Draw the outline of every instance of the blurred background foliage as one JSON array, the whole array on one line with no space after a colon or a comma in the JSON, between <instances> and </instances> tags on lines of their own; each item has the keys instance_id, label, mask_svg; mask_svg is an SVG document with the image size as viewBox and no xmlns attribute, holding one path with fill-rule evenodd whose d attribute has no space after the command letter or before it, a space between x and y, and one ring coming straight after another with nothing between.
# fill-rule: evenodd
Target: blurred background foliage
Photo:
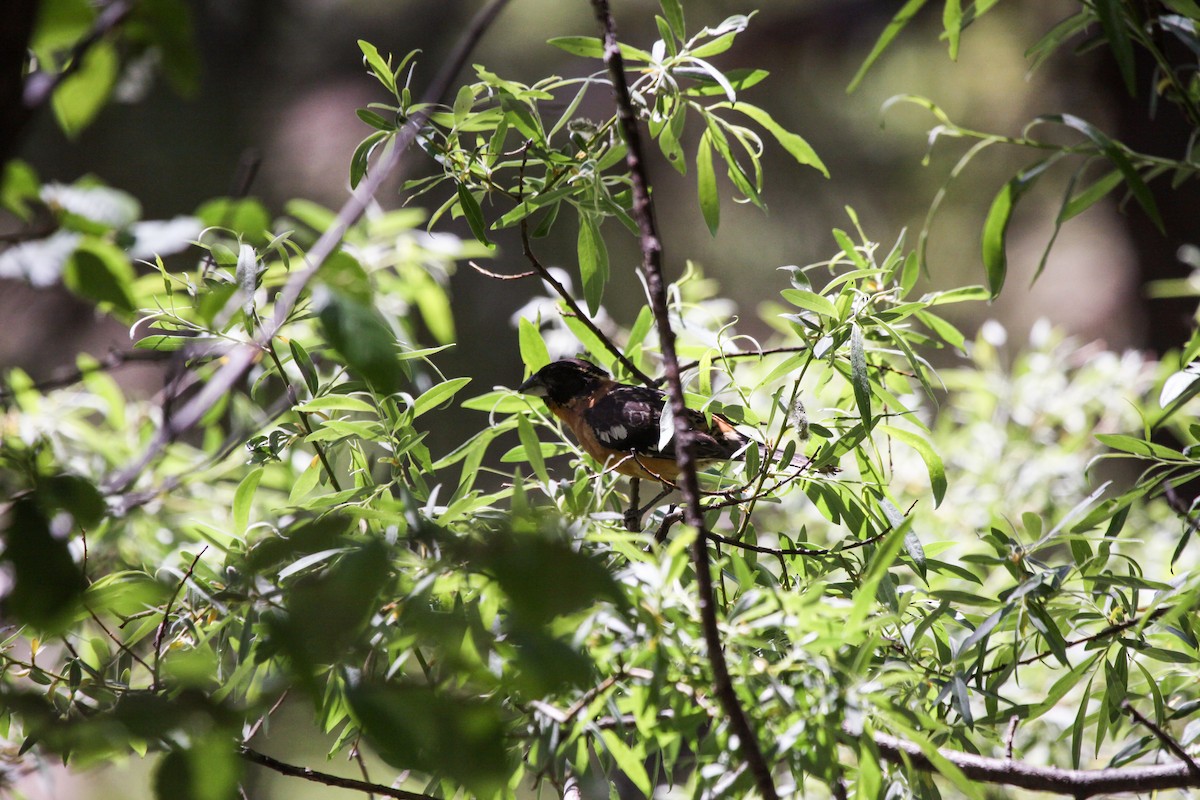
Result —
<instances>
[{"instance_id":1,"label":"blurred background foliage","mask_svg":"<svg viewBox=\"0 0 1200 800\"><path fill-rule=\"evenodd\" d=\"M1115 135L1171 136L1170 115L1153 127L1144 124L1145 99L1130 99L1104 58L1057 56L1031 74L1024 49L1074 8L1071 0L1005 2L969 30L958 62L948 59L936 10L925 10L850 96L845 89L893 12L891 2L766 3L722 66L762 66L772 74L746 97L810 140L835 179L795 168L782 150L768 147L764 169L787 177L766 185L767 214L726 202L720 236L707 236L690 181L659 162L652 166L669 269L680 270L684 256L693 259L736 305L749 333L762 332L755 311L777 281L776 267L818 261L835 250L828 230L845 222L844 206L854 206L866 229L885 241L907 226L914 235L935 192L966 145L942 140L927 167L920 164L932 118L915 107L880 111L884 100L900 91L929 97L965 126L1013 134L1032 117L1049 109L1077 114ZM140 199L146 220L193 213L201 201L236 189L246 155L262 162L250 189L274 215L294 196L335 206L345 194L349 156L367 130L353 112L379 96L363 75L356 39L370 29L382 51L422 50L416 84L426 81L475 5L467 2L278 2L202 3L192 7L199 62L195 84L182 96L161 80L127 88L96 119L72 142L61 133L50 113L36 116L19 150L44 180L73 181L88 172ZM1019 333L1044 315L1087 339L1100 337L1114 346L1167 347L1177 342L1189 309L1146 300L1137 287L1149 275L1180 274L1174 251L1181 241L1148 234L1137 209L1121 215L1112 199L1065 227L1043 279L1027 290L1062 188L1040 185L1015 217L1011 235L1013 287L992 307L960 311L968 328L993 315ZM41 378L71 359L80 338L96 353L123 342L123 330L97 327L90 311L56 291L35 291L7 282L0 303L9 333L0 344L0 365L22 365ZM580 71L580 61L541 42L569 31L591 36L594 24L588 4L536 2L513 3L472 59L516 80ZM1027 154L995 147L971 165L952 187L929 244L932 281L942 287L978 280L978 229L997 187L1027 161ZM452 372L477 375L481 383L510 385L521 370L515 351L496 353L490 345L535 288L527 283L497 284L464 270L451 279L460 336L446 363ZM619 7L622 38L646 46L657 35L649 20L656 4L644 0ZM714 22L747 9L732 0L688 2L690 18ZM575 256L574 237L561 231L540 247L546 263L570 266ZM498 238L497 271L521 270L520 245L511 230ZM610 242L613 265L632 265L636 259L635 241ZM641 298L610 296L605 302L619 319L634 314ZM1163 205L1166 215L1192 207L1182 198ZM1179 142L1158 141L1161 150L1181 151ZM1073 303L1057 301L1069 286Z\"/></svg>"}]
</instances>

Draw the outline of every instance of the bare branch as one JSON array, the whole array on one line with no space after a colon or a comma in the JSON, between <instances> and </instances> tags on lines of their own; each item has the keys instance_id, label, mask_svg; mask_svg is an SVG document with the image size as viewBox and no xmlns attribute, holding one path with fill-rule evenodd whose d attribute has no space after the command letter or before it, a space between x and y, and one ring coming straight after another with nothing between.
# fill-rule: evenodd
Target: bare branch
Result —
<instances>
[{"instance_id":1,"label":"bare branch","mask_svg":"<svg viewBox=\"0 0 1200 800\"><path fill-rule=\"evenodd\" d=\"M468 265L484 276L497 280L506 281L511 281L524 279L538 274L537 270L531 270L511 275L494 272L483 267L473 261L468 261Z\"/></svg>"},{"instance_id":2,"label":"bare branch","mask_svg":"<svg viewBox=\"0 0 1200 800\"><path fill-rule=\"evenodd\" d=\"M1200 767L1181 745L1163 729L1136 709L1126 698L1121 705L1122 709L1128 713L1140 724L1149 729L1165 748L1169 750L1186 765L1191 776L1200 782Z\"/></svg>"},{"instance_id":3,"label":"bare branch","mask_svg":"<svg viewBox=\"0 0 1200 800\"><path fill-rule=\"evenodd\" d=\"M717 612L702 511L696 463L692 450L693 436L689 424L675 346L675 335L670 323L662 266L662 247L656 225L637 121L625 75L613 17L607 0L591 0L596 18L603 32L604 58L612 83L620 129L627 145L626 161L630 175L633 199L632 211L639 228L643 271L660 341L669 396L675 424L675 449L680 467L679 480L685 508L685 521L699 532L692 547L701 619L708 655L713 668L714 687L760 793L767 800L775 800L778 796L767 762L734 689L725 660L717 620Z\"/></svg>"},{"instance_id":4,"label":"bare branch","mask_svg":"<svg viewBox=\"0 0 1200 800\"><path fill-rule=\"evenodd\" d=\"M409 791L371 782L338 776L283 762L261 753L243 745L239 749L239 755L249 762L272 770L286 776L299 778L329 786L357 791L369 794L376 794L400 800L437 800L433 796Z\"/></svg>"},{"instance_id":5,"label":"bare branch","mask_svg":"<svg viewBox=\"0 0 1200 800\"><path fill-rule=\"evenodd\" d=\"M184 586L191 577L202 556L206 553L209 546L205 545L197 554L176 586L164 609L162 619L156 631L153 643L153 653L154 651L151 689L159 689L159 670L163 638L167 629L172 608Z\"/></svg>"},{"instance_id":6,"label":"bare branch","mask_svg":"<svg viewBox=\"0 0 1200 800\"><path fill-rule=\"evenodd\" d=\"M1036 766L1017 760L991 758L939 748L938 755L956 766L971 780L1073 796L1078 800L1095 796L1126 792L1144 793L1159 790L1193 787L1200 787L1200 778L1192 775L1186 764L1179 764L1083 770ZM882 759L897 764L907 764L921 771L936 772L935 766L919 745L887 734L875 734L874 739Z\"/></svg>"}]
</instances>

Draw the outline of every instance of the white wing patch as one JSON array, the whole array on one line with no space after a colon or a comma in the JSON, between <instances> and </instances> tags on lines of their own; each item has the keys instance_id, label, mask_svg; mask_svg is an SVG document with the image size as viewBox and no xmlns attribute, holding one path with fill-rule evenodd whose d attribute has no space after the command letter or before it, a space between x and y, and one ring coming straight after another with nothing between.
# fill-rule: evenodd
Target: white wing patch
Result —
<instances>
[{"instance_id":1,"label":"white wing patch","mask_svg":"<svg viewBox=\"0 0 1200 800\"><path fill-rule=\"evenodd\" d=\"M624 425L618 424L609 428L597 430L596 435L602 442L611 443L622 441L628 436L628 430Z\"/></svg>"}]
</instances>

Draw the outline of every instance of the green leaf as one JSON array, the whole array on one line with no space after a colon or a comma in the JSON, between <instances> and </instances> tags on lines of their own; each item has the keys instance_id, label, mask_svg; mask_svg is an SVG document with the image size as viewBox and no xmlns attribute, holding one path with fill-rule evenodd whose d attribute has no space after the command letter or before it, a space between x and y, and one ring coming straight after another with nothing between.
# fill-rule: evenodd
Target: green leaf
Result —
<instances>
[{"instance_id":1,"label":"green leaf","mask_svg":"<svg viewBox=\"0 0 1200 800\"><path fill-rule=\"evenodd\" d=\"M700 139L697 151L696 161L697 173L697 185L700 205L703 217L711 235L715 236L719 225L720 211L720 203L717 191L711 144L711 134L707 129Z\"/></svg>"},{"instance_id":2,"label":"green leaf","mask_svg":"<svg viewBox=\"0 0 1200 800\"><path fill-rule=\"evenodd\" d=\"M1006 237L1013 210L1020 197L1035 183L1038 177L1063 154L1059 153L1036 163L1022 171L1009 180L993 200L985 222L982 238L982 252L988 284L993 299L999 295L1005 281L1007 270Z\"/></svg>"},{"instance_id":3,"label":"green leaf","mask_svg":"<svg viewBox=\"0 0 1200 800\"><path fill-rule=\"evenodd\" d=\"M1135 23L1131 12L1126 10L1125 3L1121 0L1095 0L1093 7L1100 22L1104 37L1109 43L1130 97L1136 96L1137 92L1133 43L1126 28L1126 18Z\"/></svg>"},{"instance_id":4,"label":"green leaf","mask_svg":"<svg viewBox=\"0 0 1200 800\"><path fill-rule=\"evenodd\" d=\"M75 139L94 119L107 102L119 76L120 62L114 45L102 38L84 51L80 67L62 81L52 94L51 103L56 118L62 131L71 139Z\"/></svg>"},{"instance_id":5,"label":"green leaf","mask_svg":"<svg viewBox=\"0 0 1200 800\"><path fill-rule=\"evenodd\" d=\"M265 241L263 233L271 228L270 215L260 201L250 198L216 198L201 205L195 212L204 226L225 228L253 243Z\"/></svg>"},{"instance_id":6,"label":"green leaf","mask_svg":"<svg viewBox=\"0 0 1200 800\"><path fill-rule=\"evenodd\" d=\"M187 748L173 748L162 757L155 770L154 787L156 800L235 800L241 796L238 788L243 776L244 761L235 753L232 738L214 730L192 738Z\"/></svg>"},{"instance_id":7,"label":"green leaf","mask_svg":"<svg viewBox=\"0 0 1200 800\"><path fill-rule=\"evenodd\" d=\"M519 322L519 343L522 360L531 373L535 372L550 363L550 356L544 340L536 324L523 316Z\"/></svg>"},{"instance_id":8,"label":"green leaf","mask_svg":"<svg viewBox=\"0 0 1200 800\"><path fill-rule=\"evenodd\" d=\"M871 399L871 390L865 355L864 336L861 328L857 323L851 325L850 348L851 381L854 393L864 428L870 430L872 426Z\"/></svg>"},{"instance_id":9,"label":"green leaf","mask_svg":"<svg viewBox=\"0 0 1200 800\"><path fill-rule=\"evenodd\" d=\"M682 41L686 38L686 32L683 6L681 0L660 0L660 4L665 18L666 18L675 37Z\"/></svg>"},{"instance_id":10,"label":"green leaf","mask_svg":"<svg viewBox=\"0 0 1200 800\"><path fill-rule=\"evenodd\" d=\"M1110 193L1115 188L1122 183L1124 176L1120 170L1113 170L1070 199L1062 208L1058 216L1058 222L1066 222L1089 208Z\"/></svg>"},{"instance_id":11,"label":"green leaf","mask_svg":"<svg viewBox=\"0 0 1200 800\"><path fill-rule=\"evenodd\" d=\"M462 184L457 184L457 190L460 206L466 218L472 233L478 241L489 247L494 246L487 237L486 226L481 207L479 203L471 192Z\"/></svg>"},{"instance_id":12,"label":"green leaf","mask_svg":"<svg viewBox=\"0 0 1200 800\"><path fill-rule=\"evenodd\" d=\"M319 377L308 351L296 339L288 339L288 345L295 365L300 372L310 393L316 395L319 390Z\"/></svg>"},{"instance_id":13,"label":"green leaf","mask_svg":"<svg viewBox=\"0 0 1200 800\"><path fill-rule=\"evenodd\" d=\"M524 452L536 475L544 483L549 483L550 479L545 464L540 444L527 415L519 415L517 419L519 436Z\"/></svg>"},{"instance_id":14,"label":"green leaf","mask_svg":"<svg viewBox=\"0 0 1200 800\"><path fill-rule=\"evenodd\" d=\"M945 0L943 10L943 27L949 43L949 57L953 60L957 60L958 56L961 32L963 25L963 15L960 0Z\"/></svg>"},{"instance_id":15,"label":"green leaf","mask_svg":"<svg viewBox=\"0 0 1200 800\"><path fill-rule=\"evenodd\" d=\"M66 540L55 537L50 530L49 519L38 507L32 495L15 501L7 512L8 526L3 532L4 550L0 560L12 566L11 585L1 607L6 616L11 616L15 621L49 633L56 632L70 622L76 605L86 587L84 576L70 554Z\"/></svg>"},{"instance_id":16,"label":"green leaf","mask_svg":"<svg viewBox=\"0 0 1200 800\"><path fill-rule=\"evenodd\" d=\"M397 344L394 333L373 306L353 298L340 291L327 288L323 301L318 306L318 317L330 345L342 358L348 367L385 394L391 394L400 388L403 370L396 356Z\"/></svg>"},{"instance_id":17,"label":"green leaf","mask_svg":"<svg viewBox=\"0 0 1200 800\"><path fill-rule=\"evenodd\" d=\"M836 319L840 316L835 306L828 298L811 291L800 289L787 289L780 292L784 299L796 306L826 317Z\"/></svg>"},{"instance_id":18,"label":"green leaf","mask_svg":"<svg viewBox=\"0 0 1200 800\"><path fill-rule=\"evenodd\" d=\"M896 560L905 542L912 525L913 517L909 516L899 525L894 527L875 548L861 582L854 592L852 609L845 628L846 633L857 638L862 635L862 628L877 600L877 593L879 586Z\"/></svg>"},{"instance_id":19,"label":"green leaf","mask_svg":"<svg viewBox=\"0 0 1200 800\"><path fill-rule=\"evenodd\" d=\"M867 72L896 37L924 5L927 0L908 0L900 9L885 28L869 54L854 76L847 88L847 93L852 93L859 86Z\"/></svg>"},{"instance_id":20,"label":"green leaf","mask_svg":"<svg viewBox=\"0 0 1200 800\"><path fill-rule=\"evenodd\" d=\"M599 311L604 290L609 278L609 263L607 250L594 216L586 213L581 213L577 249L584 295L590 313L594 315Z\"/></svg>"},{"instance_id":21,"label":"green leaf","mask_svg":"<svg viewBox=\"0 0 1200 800\"><path fill-rule=\"evenodd\" d=\"M85 237L68 259L63 274L63 283L73 292L104 307L127 313L137 311L131 290L135 275L125 252L110 242L97 238Z\"/></svg>"},{"instance_id":22,"label":"green leaf","mask_svg":"<svg viewBox=\"0 0 1200 800\"><path fill-rule=\"evenodd\" d=\"M799 164L813 167L819 171L828 179L830 173L814 150L804 138L787 130L777 123L769 113L762 109L739 100L737 104L721 103L714 106L733 109L751 118L769 132Z\"/></svg>"},{"instance_id":23,"label":"green leaf","mask_svg":"<svg viewBox=\"0 0 1200 800\"><path fill-rule=\"evenodd\" d=\"M1138 203L1155 224L1159 231L1165 235L1165 227L1153 196L1145 182L1129 158L1127 151L1123 145L1113 140L1097 128L1081 118L1069 114L1040 116L1039 121L1054 122L1065 125L1081 133L1096 145L1107 159L1121 172L1130 191Z\"/></svg>"},{"instance_id":24,"label":"green leaf","mask_svg":"<svg viewBox=\"0 0 1200 800\"><path fill-rule=\"evenodd\" d=\"M356 397L339 394L331 394L315 398L297 407L298 411L305 413L321 413L331 411L347 411L374 415L378 412L373 405Z\"/></svg>"},{"instance_id":25,"label":"green leaf","mask_svg":"<svg viewBox=\"0 0 1200 800\"><path fill-rule=\"evenodd\" d=\"M636 750L625 744L613 730L604 729L600 732L604 742L605 748L612 756L618 768L646 798L653 794L653 785L643 763L645 755L643 746L639 746Z\"/></svg>"},{"instance_id":26,"label":"green leaf","mask_svg":"<svg viewBox=\"0 0 1200 800\"><path fill-rule=\"evenodd\" d=\"M1188 460L1181 452L1153 442L1122 434L1096 434L1097 440L1109 447L1116 450L1134 455L1174 462L1187 462Z\"/></svg>"},{"instance_id":27,"label":"green leaf","mask_svg":"<svg viewBox=\"0 0 1200 800\"><path fill-rule=\"evenodd\" d=\"M450 399L470 382L471 378L463 377L448 380L431 388L416 398L414 405L414 417L418 417L444 403Z\"/></svg>"},{"instance_id":28,"label":"green leaf","mask_svg":"<svg viewBox=\"0 0 1200 800\"><path fill-rule=\"evenodd\" d=\"M363 54L365 63L371 71L390 93L395 94L397 89L395 77L391 68L388 63L380 54L375 46L364 40L358 40L358 45Z\"/></svg>"},{"instance_id":29,"label":"green leaf","mask_svg":"<svg viewBox=\"0 0 1200 800\"><path fill-rule=\"evenodd\" d=\"M548 39L547 43L574 55L591 58L604 58L604 53L603 43L599 38L582 36L565 36ZM623 43L618 45L623 59L627 61L646 62L651 60L650 53Z\"/></svg>"},{"instance_id":30,"label":"green leaf","mask_svg":"<svg viewBox=\"0 0 1200 800\"><path fill-rule=\"evenodd\" d=\"M914 449L924 462L929 476L936 508L941 503L947 488L947 481L943 462L930 443L922 436L912 431L881 424L877 429L892 438Z\"/></svg>"},{"instance_id":31,"label":"green leaf","mask_svg":"<svg viewBox=\"0 0 1200 800\"><path fill-rule=\"evenodd\" d=\"M244 535L249 519L250 510L254 495L261 481L264 469L260 466L251 470L240 482L235 492L232 505L233 531L236 535Z\"/></svg>"},{"instance_id":32,"label":"green leaf","mask_svg":"<svg viewBox=\"0 0 1200 800\"><path fill-rule=\"evenodd\" d=\"M396 769L414 769L430 775L440 775L462 784L473 796L492 797L506 785L511 772L501 711L491 702L445 688L399 683L361 683L347 688L346 700L366 739L383 760Z\"/></svg>"}]
</instances>

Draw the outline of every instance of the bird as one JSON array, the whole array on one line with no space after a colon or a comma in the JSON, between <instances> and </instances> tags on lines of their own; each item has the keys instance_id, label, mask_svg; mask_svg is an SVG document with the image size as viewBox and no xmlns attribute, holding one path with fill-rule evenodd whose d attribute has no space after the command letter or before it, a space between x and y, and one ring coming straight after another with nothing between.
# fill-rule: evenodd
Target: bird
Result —
<instances>
[{"instance_id":1,"label":"bird","mask_svg":"<svg viewBox=\"0 0 1200 800\"><path fill-rule=\"evenodd\" d=\"M663 444L659 426L668 397L662 390L617 382L605 370L584 359L568 358L550 363L537 371L516 390L522 393L542 398L551 412L562 421L583 450L607 468L632 478L653 480L671 487L676 483L680 470L674 435ZM729 420L717 414L707 415L689 408L686 414L693 434L693 453L700 466L717 461L742 460L751 439L739 432Z\"/></svg>"}]
</instances>

